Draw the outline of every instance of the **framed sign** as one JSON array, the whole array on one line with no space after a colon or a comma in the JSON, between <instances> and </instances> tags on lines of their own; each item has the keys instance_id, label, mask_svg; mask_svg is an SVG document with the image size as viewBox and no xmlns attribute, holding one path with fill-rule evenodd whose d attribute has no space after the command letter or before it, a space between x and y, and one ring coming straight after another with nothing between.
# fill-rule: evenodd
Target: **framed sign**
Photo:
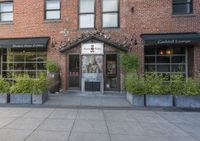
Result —
<instances>
[{"instance_id":1,"label":"framed sign","mask_svg":"<svg viewBox=\"0 0 200 141\"><path fill-rule=\"evenodd\" d=\"M98 54L102 54L103 56L104 52L104 48L103 50L104 46L104 44L102 43L84 43L86 44L82 44L81 47L81 54L86 55Z\"/></svg>"}]
</instances>

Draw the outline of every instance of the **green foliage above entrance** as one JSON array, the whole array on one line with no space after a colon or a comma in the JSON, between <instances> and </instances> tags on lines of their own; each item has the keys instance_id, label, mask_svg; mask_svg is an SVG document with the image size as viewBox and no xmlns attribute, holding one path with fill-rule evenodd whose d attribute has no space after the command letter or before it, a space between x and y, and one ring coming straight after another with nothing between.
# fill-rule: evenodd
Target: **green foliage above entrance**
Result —
<instances>
[{"instance_id":1,"label":"green foliage above entrance","mask_svg":"<svg viewBox=\"0 0 200 141\"><path fill-rule=\"evenodd\" d=\"M59 69L58 64L52 61L48 61L47 64L47 68L48 72L53 73L59 72L58 71Z\"/></svg>"},{"instance_id":2,"label":"green foliage above entrance","mask_svg":"<svg viewBox=\"0 0 200 141\"><path fill-rule=\"evenodd\" d=\"M139 64L138 57L132 53L121 53L120 56L120 61L123 68L126 72L131 72L138 69Z\"/></svg>"}]
</instances>

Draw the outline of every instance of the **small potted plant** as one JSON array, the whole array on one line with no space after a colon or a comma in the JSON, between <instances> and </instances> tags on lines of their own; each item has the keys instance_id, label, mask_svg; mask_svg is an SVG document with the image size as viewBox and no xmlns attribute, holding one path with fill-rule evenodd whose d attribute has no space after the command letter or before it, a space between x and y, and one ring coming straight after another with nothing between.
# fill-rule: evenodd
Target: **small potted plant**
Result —
<instances>
[{"instance_id":1,"label":"small potted plant","mask_svg":"<svg viewBox=\"0 0 200 141\"><path fill-rule=\"evenodd\" d=\"M15 76L15 81L17 82L14 82L10 89L10 103L13 104L31 104L31 96L32 98L31 92L33 84L33 79L30 78L29 75L25 74L23 75Z\"/></svg>"},{"instance_id":2,"label":"small potted plant","mask_svg":"<svg viewBox=\"0 0 200 141\"><path fill-rule=\"evenodd\" d=\"M32 104L43 104L48 98L47 84L46 75L43 73L42 72L39 76L39 78L35 80L34 81L32 88Z\"/></svg>"},{"instance_id":3,"label":"small potted plant","mask_svg":"<svg viewBox=\"0 0 200 141\"><path fill-rule=\"evenodd\" d=\"M8 101L8 95L10 86L9 82L8 82L3 78L0 76L0 104L6 104Z\"/></svg>"},{"instance_id":4,"label":"small potted plant","mask_svg":"<svg viewBox=\"0 0 200 141\"><path fill-rule=\"evenodd\" d=\"M58 64L52 61L48 61L47 64L47 72L48 70L47 74L47 78L49 83L48 90L52 93L58 92L59 90L60 83L59 70Z\"/></svg>"},{"instance_id":5,"label":"small potted plant","mask_svg":"<svg viewBox=\"0 0 200 141\"><path fill-rule=\"evenodd\" d=\"M150 73L152 74L146 74L145 77L145 95L146 93L145 102L146 106L166 107L172 107L173 105L173 97L170 93L169 91L168 84L166 81L165 77L164 77L161 75L154 73Z\"/></svg>"},{"instance_id":6,"label":"small potted plant","mask_svg":"<svg viewBox=\"0 0 200 141\"><path fill-rule=\"evenodd\" d=\"M125 84L127 91L126 97L129 102L130 103L135 106L144 106L144 80L143 78L138 76L136 72L135 73L131 73L127 74L125 80Z\"/></svg>"},{"instance_id":7,"label":"small potted plant","mask_svg":"<svg viewBox=\"0 0 200 141\"><path fill-rule=\"evenodd\" d=\"M197 79L188 78L186 81L182 76L176 76L173 81L171 85L171 89L172 93L174 96L174 103L176 107L183 108L200 108L200 81Z\"/></svg>"}]
</instances>

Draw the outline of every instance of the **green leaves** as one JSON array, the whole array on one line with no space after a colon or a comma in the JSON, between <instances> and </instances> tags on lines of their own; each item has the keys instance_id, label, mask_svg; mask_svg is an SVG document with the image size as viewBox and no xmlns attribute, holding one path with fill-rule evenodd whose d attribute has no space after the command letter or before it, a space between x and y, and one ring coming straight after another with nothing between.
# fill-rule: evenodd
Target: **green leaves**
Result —
<instances>
[{"instance_id":1,"label":"green leaves","mask_svg":"<svg viewBox=\"0 0 200 141\"><path fill-rule=\"evenodd\" d=\"M27 93L31 93L32 88L34 83L34 80L30 78L28 74L24 74L22 75L16 76L15 79L16 82L14 83L13 84L10 89L10 93L12 94L13 93L22 93L26 94Z\"/></svg>"},{"instance_id":2,"label":"green leaves","mask_svg":"<svg viewBox=\"0 0 200 141\"><path fill-rule=\"evenodd\" d=\"M136 56L132 53L121 53L120 56L120 61L122 66L126 72L132 72L138 69L139 64L138 57Z\"/></svg>"},{"instance_id":3,"label":"green leaves","mask_svg":"<svg viewBox=\"0 0 200 141\"><path fill-rule=\"evenodd\" d=\"M127 89L130 93L138 95L145 94L150 94L163 95L167 94L178 95L191 96L195 96L200 95L200 81L199 79L195 79L189 78L187 80L181 75L177 75L171 76L171 81L167 81L167 78L155 73L147 74L143 77L138 76L136 72L127 74L125 81L125 84Z\"/></svg>"},{"instance_id":4,"label":"green leaves","mask_svg":"<svg viewBox=\"0 0 200 141\"><path fill-rule=\"evenodd\" d=\"M59 69L58 64L52 61L48 61L47 64L47 70L51 73L58 72Z\"/></svg>"},{"instance_id":5,"label":"green leaves","mask_svg":"<svg viewBox=\"0 0 200 141\"><path fill-rule=\"evenodd\" d=\"M0 94L6 93L10 93L9 92L10 85L9 82L8 82L3 78L0 76Z\"/></svg>"},{"instance_id":6,"label":"green leaves","mask_svg":"<svg viewBox=\"0 0 200 141\"><path fill-rule=\"evenodd\" d=\"M16 82L11 86L10 91L11 94L22 93L26 94L27 93L37 94L41 94L45 91L47 90L47 84L46 75L45 73L41 73L39 76L39 78L35 80L35 79L30 78L28 74L20 75L15 77Z\"/></svg>"}]
</instances>

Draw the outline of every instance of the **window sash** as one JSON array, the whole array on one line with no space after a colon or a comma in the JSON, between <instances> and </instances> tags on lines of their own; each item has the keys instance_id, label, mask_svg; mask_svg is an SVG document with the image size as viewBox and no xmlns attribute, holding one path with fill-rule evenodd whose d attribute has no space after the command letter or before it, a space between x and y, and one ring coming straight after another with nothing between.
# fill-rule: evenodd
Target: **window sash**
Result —
<instances>
[{"instance_id":1,"label":"window sash","mask_svg":"<svg viewBox=\"0 0 200 141\"><path fill-rule=\"evenodd\" d=\"M103 8L102 9L103 12L118 12L119 10L119 4L118 0L103 0L102 5ZM112 4L113 1L116 5Z\"/></svg>"},{"instance_id":2,"label":"window sash","mask_svg":"<svg viewBox=\"0 0 200 141\"><path fill-rule=\"evenodd\" d=\"M120 21L119 14L119 0L115 0L115 1L117 5L112 9L111 7L111 10L108 10L108 7L104 8L104 2L107 0L103 0L102 3L102 27L105 28L118 28L119 26L119 19ZM109 14L113 19L115 17L116 20L115 23L111 20L110 25L109 23L105 23L106 21L106 19Z\"/></svg>"},{"instance_id":3,"label":"window sash","mask_svg":"<svg viewBox=\"0 0 200 141\"><path fill-rule=\"evenodd\" d=\"M173 0L173 14L189 14L193 13L193 1L192 0L180 1L175 1ZM178 6L180 8L182 5L182 8L185 8L185 11L179 11L179 12L176 10L175 10Z\"/></svg>"},{"instance_id":4,"label":"window sash","mask_svg":"<svg viewBox=\"0 0 200 141\"><path fill-rule=\"evenodd\" d=\"M90 0L93 1L93 7L89 10L87 11L81 10L81 4L82 0L79 0L79 28L82 29L94 28L95 26L95 17L96 19L95 15L96 17L95 10L95 1L97 0ZM87 23L85 22L83 17L85 17L87 19L88 17L88 20L90 15L90 24L89 22Z\"/></svg>"},{"instance_id":5,"label":"window sash","mask_svg":"<svg viewBox=\"0 0 200 141\"><path fill-rule=\"evenodd\" d=\"M92 3L88 4L83 3L83 0L79 0L79 14L85 14L92 13L90 14L95 13L95 0L86 0L88 1L92 1L90 2Z\"/></svg>"},{"instance_id":6,"label":"window sash","mask_svg":"<svg viewBox=\"0 0 200 141\"><path fill-rule=\"evenodd\" d=\"M46 0L45 3L45 19L48 20L57 20L61 19L61 1L59 0ZM50 7L48 8L47 4L49 4L47 3L52 1L56 1L60 3L58 4L57 8ZM47 14L50 13L55 13L58 12L59 14L59 16L57 16L53 15L53 16Z\"/></svg>"},{"instance_id":7,"label":"window sash","mask_svg":"<svg viewBox=\"0 0 200 141\"><path fill-rule=\"evenodd\" d=\"M0 22L12 22L13 20L13 2L0 2ZM3 5L7 5L8 7L7 8L9 9L3 9L3 7L2 9ZM8 17L3 17L6 15L10 16Z\"/></svg>"},{"instance_id":8,"label":"window sash","mask_svg":"<svg viewBox=\"0 0 200 141\"><path fill-rule=\"evenodd\" d=\"M95 23L94 18L95 20L95 14L80 14L79 17L79 27L82 28L94 28ZM90 22L85 22L84 19L88 20Z\"/></svg>"},{"instance_id":9,"label":"window sash","mask_svg":"<svg viewBox=\"0 0 200 141\"><path fill-rule=\"evenodd\" d=\"M101 14L104 15L101 17L103 17L102 21L104 29L105 28L114 27L118 27L119 23L119 19L118 14L117 12L113 13L115 12L108 12L110 13L105 13ZM108 23L108 18L111 22Z\"/></svg>"}]
</instances>

